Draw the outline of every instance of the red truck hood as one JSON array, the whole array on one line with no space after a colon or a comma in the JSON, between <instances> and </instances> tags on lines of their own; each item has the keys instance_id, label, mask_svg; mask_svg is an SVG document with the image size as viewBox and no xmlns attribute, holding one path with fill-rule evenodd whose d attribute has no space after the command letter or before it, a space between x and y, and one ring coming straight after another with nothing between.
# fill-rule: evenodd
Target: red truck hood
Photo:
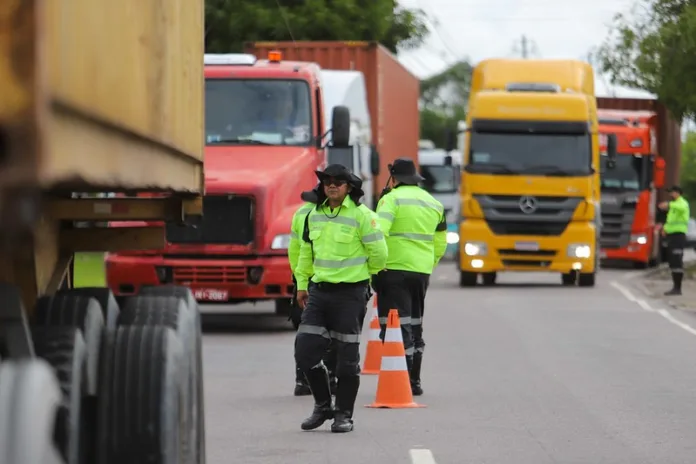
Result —
<instances>
[{"instance_id":1,"label":"red truck hood","mask_svg":"<svg viewBox=\"0 0 696 464\"><path fill-rule=\"evenodd\" d=\"M280 186L289 180L288 178L309 170L309 164L315 160L314 155L308 147L260 146L245 147L235 146L206 147L205 158L206 188L207 193L213 194L217 191L254 194L273 186Z\"/></svg>"}]
</instances>

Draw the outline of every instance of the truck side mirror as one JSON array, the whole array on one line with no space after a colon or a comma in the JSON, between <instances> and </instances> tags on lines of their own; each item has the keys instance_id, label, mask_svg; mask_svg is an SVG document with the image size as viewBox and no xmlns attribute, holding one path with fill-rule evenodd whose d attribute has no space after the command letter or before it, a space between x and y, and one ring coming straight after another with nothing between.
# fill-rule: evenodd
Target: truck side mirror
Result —
<instances>
[{"instance_id":1,"label":"truck side mirror","mask_svg":"<svg viewBox=\"0 0 696 464\"><path fill-rule=\"evenodd\" d=\"M452 166L453 162L453 157L450 155L446 155L444 159L444 164L447 166Z\"/></svg>"},{"instance_id":2,"label":"truck side mirror","mask_svg":"<svg viewBox=\"0 0 696 464\"><path fill-rule=\"evenodd\" d=\"M446 142L445 147L445 151L448 152L455 150L457 147L457 136L456 132L448 128L446 131L445 136Z\"/></svg>"},{"instance_id":3,"label":"truck side mirror","mask_svg":"<svg viewBox=\"0 0 696 464\"><path fill-rule=\"evenodd\" d=\"M607 134L607 156L606 165L607 169L614 169L616 165L617 149L617 139L616 134Z\"/></svg>"},{"instance_id":4,"label":"truck side mirror","mask_svg":"<svg viewBox=\"0 0 696 464\"><path fill-rule=\"evenodd\" d=\"M333 108L332 117L331 139L333 147L349 147L350 129L350 110L345 106L337 106Z\"/></svg>"},{"instance_id":5,"label":"truck side mirror","mask_svg":"<svg viewBox=\"0 0 696 464\"><path fill-rule=\"evenodd\" d=\"M655 159L654 184L656 188L663 188L665 184L665 173L666 163L664 158L658 156Z\"/></svg>"},{"instance_id":6,"label":"truck side mirror","mask_svg":"<svg viewBox=\"0 0 696 464\"><path fill-rule=\"evenodd\" d=\"M380 155L374 143L371 147L370 162L370 166L371 172L373 176L378 176L381 170L380 161Z\"/></svg>"}]
</instances>

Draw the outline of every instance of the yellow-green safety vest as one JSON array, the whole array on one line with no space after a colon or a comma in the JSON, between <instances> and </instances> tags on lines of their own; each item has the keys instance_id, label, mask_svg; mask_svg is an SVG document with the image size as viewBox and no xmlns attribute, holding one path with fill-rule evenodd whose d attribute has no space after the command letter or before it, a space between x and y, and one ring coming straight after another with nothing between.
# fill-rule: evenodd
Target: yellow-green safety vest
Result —
<instances>
[{"instance_id":1,"label":"yellow-green safety vest","mask_svg":"<svg viewBox=\"0 0 696 464\"><path fill-rule=\"evenodd\" d=\"M670 201L666 221L663 227L666 234L681 233L687 234L688 229L688 223L690 216L690 208L688 202L681 196L675 200Z\"/></svg>"},{"instance_id":2,"label":"yellow-green safety vest","mask_svg":"<svg viewBox=\"0 0 696 464\"><path fill-rule=\"evenodd\" d=\"M350 197L346 197L340 207L332 211L327 201L318 207L311 210L306 221L308 242L303 239L295 274L298 291L306 291L310 277L314 283L354 283L366 280L385 268L387 257L387 245L373 212L364 205L357 206Z\"/></svg>"},{"instance_id":3,"label":"yellow-green safety vest","mask_svg":"<svg viewBox=\"0 0 696 464\"><path fill-rule=\"evenodd\" d=\"M447 246L446 232L447 226L445 218L443 205L425 190L417 186L407 185L400 185L393 189L379 201L376 211L380 222L380 228L385 234L388 247L388 257L386 268L390 270L399 270L431 274L444 254Z\"/></svg>"},{"instance_id":4,"label":"yellow-green safety vest","mask_svg":"<svg viewBox=\"0 0 696 464\"><path fill-rule=\"evenodd\" d=\"M293 215L291 225L291 232L288 247L288 255L291 271L294 275L297 266L300 252L304 222L306 215L310 213L315 204L306 201Z\"/></svg>"}]
</instances>

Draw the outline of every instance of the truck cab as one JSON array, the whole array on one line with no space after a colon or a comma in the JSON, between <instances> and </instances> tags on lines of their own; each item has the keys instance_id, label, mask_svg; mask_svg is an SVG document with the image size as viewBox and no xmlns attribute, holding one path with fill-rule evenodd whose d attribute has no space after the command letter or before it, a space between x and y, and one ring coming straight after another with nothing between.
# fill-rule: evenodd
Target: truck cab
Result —
<instances>
[{"instance_id":1,"label":"truck cab","mask_svg":"<svg viewBox=\"0 0 696 464\"><path fill-rule=\"evenodd\" d=\"M460 227L460 286L476 286L479 274L486 285L494 285L498 271L559 272L564 285L594 286L598 268L599 214L599 152L593 70L589 64L572 60L520 60L492 59L479 63L474 70L466 126L461 194L462 216ZM614 157L614 140L611 136L609 156Z\"/></svg>"},{"instance_id":2,"label":"truck cab","mask_svg":"<svg viewBox=\"0 0 696 464\"><path fill-rule=\"evenodd\" d=\"M665 160L657 154L657 113L650 111L638 111L598 109L601 154L606 155L607 135L614 134L617 142L617 155L613 163L603 162L601 170L601 194L602 228L600 237L601 249L601 257L614 261L626 261L634 263L636 267L656 266L660 259L660 232L656 224L657 189L664 187Z\"/></svg>"},{"instance_id":3,"label":"truck cab","mask_svg":"<svg viewBox=\"0 0 696 464\"><path fill-rule=\"evenodd\" d=\"M132 294L145 285L175 284L190 287L198 301L209 303L240 303L246 301L275 300L277 314L287 315L293 290L292 277L287 255L292 216L302 203L300 192L311 189L318 183L314 171L325 168L327 150L349 148L350 111L344 107L334 107L330 147L325 141L327 137L320 69L315 63L284 61L279 52L270 52L266 61L247 54L205 55L205 196L203 200L204 217L201 223L187 226L172 223L166 225L166 245L164 249L114 254L107 257L107 277L109 285L117 295Z\"/></svg>"}]
</instances>

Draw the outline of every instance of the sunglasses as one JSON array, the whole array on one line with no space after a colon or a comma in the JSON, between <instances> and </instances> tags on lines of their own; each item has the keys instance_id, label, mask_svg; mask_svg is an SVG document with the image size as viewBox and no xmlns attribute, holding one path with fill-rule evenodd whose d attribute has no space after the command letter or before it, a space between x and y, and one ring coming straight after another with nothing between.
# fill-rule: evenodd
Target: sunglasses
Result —
<instances>
[{"instance_id":1,"label":"sunglasses","mask_svg":"<svg viewBox=\"0 0 696 464\"><path fill-rule=\"evenodd\" d=\"M340 187L347 184L347 181L342 179L337 179L330 178L322 180L322 184L325 186L329 186L333 185L339 187Z\"/></svg>"}]
</instances>

